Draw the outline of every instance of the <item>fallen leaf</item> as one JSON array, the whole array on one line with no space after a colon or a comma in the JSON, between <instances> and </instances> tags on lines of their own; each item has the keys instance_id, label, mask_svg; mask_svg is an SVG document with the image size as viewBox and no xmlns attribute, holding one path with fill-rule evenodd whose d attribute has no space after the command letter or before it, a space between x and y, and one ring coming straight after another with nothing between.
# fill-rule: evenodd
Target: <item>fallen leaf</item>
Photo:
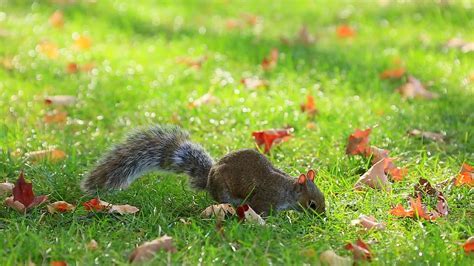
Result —
<instances>
[{"instance_id":1,"label":"fallen leaf","mask_svg":"<svg viewBox=\"0 0 474 266\"><path fill-rule=\"evenodd\" d=\"M201 56L200 58L194 59L186 57L182 57L177 59L177 63L186 65L187 66L194 69L198 70L202 68L203 63L207 61L207 56Z\"/></svg>"},{"instance_id":2,"label":"fallen leaf","mask_svg":"<svg viewBox=\"0 0 474 266\"><path fill-rule=\"evenodd\" d=\"M76 97L68 95L56 95L54 96L49 96L45 97L44 102L47 105L51 105L66 106L73 105L76 101Z\"/></svg>"},{"instance_id":3,"label":"fallen leaf","mask_svg":"<svg viewBox=\"0 0 474 266\"><path fill-rule=\"evenodd\" d=\"M268 86L268 82L265 80L258 79L258 78L251 77L249 78L243 78L242 77L241 82L246 88L251 89L265 88Z\"/></svg>"},{"instance_id":4,"label":"fallen leaf","mask_svg":"<svg viewBox=\"0 0 474 266\"><path fill-rule=\"evenodd\" d=\"M9 197L5 200L5 204L10 207L20 212L25 212L32 208L33 208L43 203L47 200L48 196L44 195L39 196L35 196L32 187L32 183L27 183L24 178L24 174L25 173L21 172L12 190L13 197Z\"/></svg>"},{"instance_id":5,"label":"fallen leaf","mask_svg":"<svg viewBox=\"0 0 474 266\"><path fill-rule=\"evenodd\" d=\"M94 198L82 204L87 211L94 211L98 212L107 211L113 206L110 203L103 201L98 198Z\"/></svg>"},{"instance_id":6,"label":"fallen leaf","mask_svg":"<svg viewBox=\"0 0 474 266\"><path fill-rule=\"evenodd\" d=\"M373 229L377 230L381 230L385 229L385 224L383 223L378 222L373 216L368 216L361 214L358 219L356 219L351 221L351 225L355 226L356 225L361 226L366 229L369 230Z\"/></svg>"},{"instance_id":7,"label":"fallen leaf","mask_svg":"<svg viewBox=\"0 0 474 266\"><path fill-rule=\"evenodd\" d=\"M68 264L64 261L51 261L50 264L50 266L67 266Z\"/></svg>"},{"instance_id":8,"label":"fallen leaf","mask_svg":"<svg viewBox=\"0 0 474 266\"><path fill-rule=\"evenodd\" d=\"M55 44L48 41L42 41L36 46L36 50L40 53L51 59L56 59L59 55L59 49Z\"/></svg>"},{"instance_id":9,"label":"fallen leaf","mask_svg":"<svg viewBox=\"0 0 474 266\"><path fill-rule=\"evenodd\" d=\"M425 87L419 80L412 76L408 76L408 82L397 89L397 90L401 95L404 98L412 99L416 98L431 99L435 99L439 97L440 96L436 93L428 91Z\"/></svg>"},{"instance_id":10,"label":"fallen leaf","mask_svg":"<svg viewBox=\"0 0 474 266\"><path fill-rule=\"evenodd\" d=\"M236 211L240 221L244 221L244 220L248 222L255 223L261 225L265 225L265 222L262 217L255 212L249 205L245 204L238 207L237 207Z\"/></svg>"},{"instance_id":11,"label":"fallen leaf","mask_svg":"<svg viewBox=\"0 0 474 266\"><path fill-rule=\"evenodd\" d=\"M408 130L408 135L414 137L419 137L419 138L431 140L437 142L444 142L447 134L419 130L418 129Z\"/></svg>"},{"instance_id":12,"label":"fallen leaf","mask_svg":"<svg viewBox=\"0 0 474 266\"><path fill-rule=\"evenodd\" d=\"M455 186L460 186L465 185L471 187L473 187L474 185L474 167L466 163L464 163L461 168L460 172L457 176L454 181Z\"/></svg>"},{"instance_id":13,"label":"fallen leaf","mask_svg":"<svg viewBox=\"0 0 474 266\"><path fill-rule=\"evenodd\" d=\"M53 162L56 162L65 158L67 154L63 151L58 149L50 149L48 150L43 150L31 152L26 153L25 155L27 159L35 162L43 160L49 160Z\"/></svg>"},{"instance_id":14,"label":"fallen leaf","mask_svg":"<svg viewBox=\"0 0 474 266\"><path fill-rule=\"evenodd\" d=\"M372 257L372 255L369 246L364 242L360 239L359 239L354 243L349 243L345 245L345 249L352 251L354 258L354 260L366 260L370 261Z\"/></svg>"},{"instance_id":15,"label":"fallen leaf","mask_svg":"<svg viewBox=\"0 0 474 266\"><path fill-rule=\"evenodd\" d=\"M228 204L218 204L216 205L212 205L206 208L201 214L202 217L207 218L216 217L217 222L218 221L224 221L226 216L232 216L236 214L236 212L232 205Z\"/></svg>"},{"instance_id":16,"label":"fallen leaf","mask_svg":"<svg viewBox=\"0 0 474 266\"><path fill-rule=\"evenodd\" d=\"M322 265L337 266L352 266L353 264L352 260L350 258L346 257L338 256L334 251L330 250L327 250L321 253L319 258Z\"/></svg>"},{"instance_id":17,"label":"fallen leaf","mask_svg":"<svg viewBox=\"0 0 474 266\"><path fill-rule=\"evenodd\" d=\"M291 128L287 128L285 129L273 129L253 132L252 135L254 138L258 146L260 146L264 145L264 153L268 153L274 144L277 144L286 141L292 137L291 132L294 130Z\"/></svg>"},{"instance_id":18,"label":"fallen leaf","mask_svg":"<svg viewBox=\"0 0 474 266\"><path fill-rule=\"evenodd\" d=\"M73 40L74 38L74 43L75 47L81 50L86 50L90 49L92 45L92 41L88 36L82 35L74 35Z\"/></svg>"},{"instance_id":19,"label":"fallen leaf","mask_svg":"<svg viewBox=\"0 0 474 266\"><path fill-rule=\"evenodd\" d=\"M394 181L402 181L404 178L408 173L408 169L399 167L396 167L389 170L388 169L388 173Z\"/></svg>"},{"instance_id":20,"label":"fallen leaf","mask_svg":"<svg viewBox=\"0 0 474 266\"><path fill-rule=\"evenodd\" d=\"M405 68L401 67L397 67L397 68L388 69L384 71L380 74L380 78L383 79L399 79L404 76L405 72Z\"/></svg>"},{"instance_id":21,"label":"fallen leaf","mask_svg":"<svg viewBox=\"0 0 474 266\"><path fill-rule=\"evenodd\" d=\"M57 10L50 16L49 21L49 22L53 27L58 28L62 28L64 24L64 16L62 12L58 10Z\"/></svg>"},{"instance_id":22,"label":"fallen leaf","mask_svg":"<svg viewBox=\"0 0 474 266\"><path fill-rule=\"evenodd\" d=\"M139 210L137 207L126 204L127 205L112 205L109 211L109 213L118 213L123 215L124 214L133 214L139 211Z\"/></svg>"},{"instance_id":23,"label":"fallen leaf","mask_svg":"<svg viewBox=\"0 0 474 266\"><path fill-rule=\"evenodd\" d=\"M369 138L372 128L367 128L369 129L363 130L356 129L355 132L350 135L348 139L348 143L346 149L346 154L351 155L360 155L367 156L370 152L370 148L368 144L369 142Z\"/></svg>"},{"instance_id":24,"label":"fallen leaf","mask_svg":"<svg viewBox=\"0 0 474 266\"><path fill-rule=\"evenodd\" d=\"M317 110L315 102L314 97L310 94L309 93L306 97L306 102L305 102L300 105L302 112L306 112L310 118L314 118L314 117L318 112L318 108Z\"/></svg>"},{"instance_id":25,"label":"fallen leaf","mask_svg":"<svg viewBox=\"0 0 474 266\"><path fill-rule=\"evenodd\" d=\"M139 246L135 248L135 249L129 257L129 263L142 263L153 259L158 251L163 250L167 252L173 253L177 251L173 243L173 239L166 235L152 241L146 242Z\"/></svg>"},{"instance_id":26,"label":"fallen leaf","mask_svg":"<svg viewBox=\"0 0 474 266\"><path fill-rule=\"evenodd\" d=\"M474 51L474 42L469 42L464 40L460 38L452 38L454 39L450 39L445 45L446 48L455 48L460 50L464 53L468 53Z\"/></svg>"},{"instance_id":27,"label":"fallen leaf","mask_svg":"<svg viewBox=\"0 0 474 266\"><path fill-rule=\"evenodd\" d=\"M375 189L380 189L389 190L391 189L391 185L385 173L384 164L384 160L380 160L380 161L376 163L364 174L358 180L355 185L355 189L358 190L362 189L365 185Z\"/></svg>"},{"instance_id":28,"label":"fallen leaf","mask_svg":"<svg viewBox=\"0 0 474 266\"><path fill-rule=\"evenodd\" d=\"M10 195L14 186L14 184L7 182L3 182L5 183L0 183L0 196Z\"/></svg>"},{"instance_id":29,"label":"fallen leaf","mask_svg":"<svg viewBox=\"0 0 474 266\"><path fill-rule=\"evenodd\" d=\"M336 32L338 37L343 38L349 38L354 37L356 33L354 29L351 27L347 25L341 25L337 27Z\"/></svg>"},{"instance_id":30,"label":"fallen leaf","mask_svg":"<svg viewBox=\"0 0 474 266\"><path fill-rule=\"evenodd\" d=\"M217 104L221 101L220 100L209 92L209 93L204 94L204 95L190 103L189 106L190 108L194 108L199 107L203 105Z\"/></svg>"},{"instance_id":31,"label":"fallen leaf","mask_svg":"<svg viewBox=\"0 0 474 266\"><path fill-rule=\"evenodd\" d=\"M420 218L431 221L434 220L440 216L438 212L432 211L433 212L428 212L426 208L422 203L420 194L416 199L410 198L409 199L410 203L410 207L409 209L405 209L402 204L399 204L395 207L390 210L389 213L395 216L402 217Z\"/></svg>"},{"instance_id":32,"label":"fallen leaf","mask_svg":"<svg viewBox=\"0 0 474 266\"><path fill-rule=\"evenodd\" d=\"M447 215L449 210L447 201L442 192L436 189L431 185L427 179L421 178L420 178L418 183L416 184L414 189L415 191L415 196L418 196L422 198L426 197L430 196L428 197L436 198L437 202L436 209L438 216L443 216Z\"/></svg>"},{"instance_id":33,"label":"fallen leaf","mask_svg":"<svg viewBox=\"0 0 474 266\"><path fill-rule=\"evenodd\" d=\"M98 244L96 240L92 239L86 246L87 249L93 251L98 249Z\"/></svg>"},{"instance_id":34,"label":"fallen leaf","mask_svg":"<svg viewBox=\"0 0 474 266\"><path fill-rule=\"evenodd\" d=\"M298 42L305 45L309 45L315 43L316 40L314 36L310 34L306 25L303 25L298 32L297 39Z\"/></svg>"},{"instance_id":35,"label":"fallen leaf","mask_svg":"<svg viewBox=\"0 0 474 266\"><path fill-rule=\"evenodd\" d=\"M47 205L47 207L48 211L52 214L57 213L63 213L73 211L75 208L75 206L64 201L58 201Z\"/></svg>"},{"instance_id":36,"label":"fallen leaf","mask_svg":"<svg viewBox=\"0 0 474 266\"><path fill-rule=\"evenodd\" d=\"M44 122L48 124L55 123L66 123L67 119L68 113L64 111L54 110L53 111L46 113L43 119Z\"/></svg>"},{"instance_id":37,"label":"fallen leaf","mask_svg":"<svg viewBox=\"0 0 474 266\"><path fill-rule=\"evenodd\" d=\"M72 63L68 63L66 68L66 72L69 74L73 74L78 72L79 71L79 67L78 64L71 62Z\"/></svg>"},{"instance_id":38,"label":"fallen leaf","mask_svg":"<svg viewBox=\"0 0 474 266\"><path fill-rule=\"evenodd\" d=\"M466 253L474 252L474 236L470 236L472 237L469 237L463 245L463 248Z\"/></svg>"},{"instance_id":39,"label":"fallen leaf","mask_svg":"<svg viewBox=\"0 0 474 266\"><path fill-rule=\"evenodd\" d=\"M278 49L274 48L273 48L270 53L269 56L263 59L261 65L263 69L264 70L266 71L271 70L276 67L278 60L279 53Z\"/></svg>"}]
</instances>

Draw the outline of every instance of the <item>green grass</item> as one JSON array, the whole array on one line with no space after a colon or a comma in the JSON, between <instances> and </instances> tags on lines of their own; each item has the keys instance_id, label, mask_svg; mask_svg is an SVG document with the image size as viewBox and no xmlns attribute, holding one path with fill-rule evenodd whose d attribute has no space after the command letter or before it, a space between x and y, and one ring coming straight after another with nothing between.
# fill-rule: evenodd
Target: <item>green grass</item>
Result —
<instances>
[{"instance_id":1,"label":"green grass","mask_svg":"<svg viewBox=\"0 0 474 266\"><path fill-rule=\"evenodd\" d=\"M327 197L327 218L321 219L305 213L285 212L269 217L265 227L228 221L224 225L225 239L215 230L215 221L200 219L199 213L213 202L209 195L189 190L185 175L153 173L137 181L128 190L100 195L104 201L136 205L142 210L135 216L87 215L83 210L61 215L48 215L42 206L23 216L0 203L0 265L16 265L30 260L39 265L62 259L71 264L124 264L135 245L166 234L175 238L178 253L158 255L152 264L317 264L320 252L331 248L341 255L351 255L342 246L359 238L373 242L374 264L448 265L473 265L474 259L463 252L460 244L474 234L474 194L472 189L462 187L444 191L451 209L449 215L434 223L395 218L387 213L391 206L402 203L420 177L428 178L433 184L456 175L463 162L474 164L474 85L466 81L474 70L473 55L443 48L444 42L455 36L474 41L474 11L459 1L447 6L432 3L378 5L377 1L355 4L332 1L168 1L115 1L109 0L62 5L43 1L0 1L0 58L14 58L15 69L0 69L0 180L15 180L22 168L38 194L49 194L52 201L63 200L79 205L90 198L82 194L78 184L85 173L111 144L123 138L129 130L143 125L173 123L173 115L180 117L180 124L216 158L236 149L254 147L251 131L290 126L295 128L294 139L273 149L270 158L278 167L295 176L310 168L318 169L317 184ZM347 138L354 128L374 127L370 143L389 150L410 173L405 180L394 184L391 193L379 191L355 192L352 186L369 165L368 160L344 155ZM442 96L436 100L404 100L394 91L403 81L381 81L377 75L400 57L407 70ZM46 107L42 100L45 95L68 94L78 97L77 105L66 108L70 119L67 125L47 125L42 122ZM18 148L22 153L55 146L67 152L68 158L58 163L34 163L9 155ZM372 215L388 224L385 231L363 233L349 223L360 214ZM258 15L263 21L259 29L228 30L225 25L228 18L239 18L242 13ZM316 44L287 46L281 43L280 36L294 37L303 23L318 37ZM315 95L320 114L315 118L316 129L306 129L307 118L298 108L308 93ZM448 133L449 141L443 144L409 138L405 132L414 128ZM270 88L255 91L244 88L238 81L248 75L257 75L270 81ZM210 90L222 100L219 105L188 109L187 104ZM48 59L34 50L41 40L49 40L61 48L58 59ZM263 73L259 63L274 46L280 50L280 59L274 71ZM84 33L94 41L90 51L78 52L71 48L73 32ZM81 63L94 62L97 68L93 73L67 74L64 67L70 61ZM177 58L185 56L196 58L204 54L209 58L198 72L176 62ZM335 34L335 27L344 22L357 29L356 38L341 41ZM61 30L48 25L49 16L57 9L64 11L65 25ZM85 247L92 238L99 243L99 250L89 252ZM230 76L227 86L221 83L223 70Z\"/></svg>"}]
</instances>

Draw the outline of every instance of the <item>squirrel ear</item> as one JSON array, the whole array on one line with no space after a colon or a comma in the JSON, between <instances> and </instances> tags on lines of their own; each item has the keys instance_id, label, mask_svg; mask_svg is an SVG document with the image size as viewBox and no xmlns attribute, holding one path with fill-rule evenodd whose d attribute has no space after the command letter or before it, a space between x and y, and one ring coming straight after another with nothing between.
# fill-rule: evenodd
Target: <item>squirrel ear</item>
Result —
<instances>
[{"instance_id":1,"label":"squirrel ear","mask_svg":"<svg viewBox=\"0 0 474 266\"><path fill-rule=\"evenodd\" d=\"M311 169L311 170L308 171L307 176L310 181L314 182L315 175L316 175L315 171Z\"/></svg>"},{"instance_id":2,"label":"squirrel ear","mask_svg":"<svg viewBox=\"0 0 474 266\"><path fill-rule=\"evenodd\" d=\"M306 180L306 176L305 174L301 174L298 179L298 183L302 185L303 184L305 184Z\"/></svg>"}]
</instances>

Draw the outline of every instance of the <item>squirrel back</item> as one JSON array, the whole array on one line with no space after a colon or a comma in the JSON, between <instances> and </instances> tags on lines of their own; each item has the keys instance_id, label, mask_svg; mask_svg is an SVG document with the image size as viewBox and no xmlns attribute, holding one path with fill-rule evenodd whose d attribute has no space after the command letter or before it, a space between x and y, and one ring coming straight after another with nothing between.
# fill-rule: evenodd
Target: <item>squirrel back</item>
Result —
<instances>
[{"instance_id":1,"label":"squirrel back","mask_svg":"<svg viewBox=\"0 0 474 266\"><path fill-rule=\"evenodd\" d=\"M213 160L209 155L201 146L190 141L188 133L177 127L171 126L154 126L146 129L139 130L129 136L124 142L113 147L98 163L82 182L81 186L84 191L90 193L103 189L108 190L117 189L126 187L139 177L150 171L159 170L173 171L179 173L185 173L190 176L190 182L192 187L196 189L205 189L207 185L208 175L213 164Z\"/></svg>"}]
</instances>

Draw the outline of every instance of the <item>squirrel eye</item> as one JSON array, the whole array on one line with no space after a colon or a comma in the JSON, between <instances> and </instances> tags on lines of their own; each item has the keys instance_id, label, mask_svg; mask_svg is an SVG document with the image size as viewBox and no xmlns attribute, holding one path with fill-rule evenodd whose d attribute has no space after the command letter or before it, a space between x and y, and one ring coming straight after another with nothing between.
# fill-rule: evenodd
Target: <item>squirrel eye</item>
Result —
<instances>
[{"instance_id":1,"label":"squirrel eye","mask_svg":"<svg viewBox=\"0 0 474 266\"><path fill-rule=\"evenodd\" d=\"M317 207L315 202L311 201L310 200L309 207L310 208L314 210L317 208L315 207Z\"/></svg>"}]
</instances>

